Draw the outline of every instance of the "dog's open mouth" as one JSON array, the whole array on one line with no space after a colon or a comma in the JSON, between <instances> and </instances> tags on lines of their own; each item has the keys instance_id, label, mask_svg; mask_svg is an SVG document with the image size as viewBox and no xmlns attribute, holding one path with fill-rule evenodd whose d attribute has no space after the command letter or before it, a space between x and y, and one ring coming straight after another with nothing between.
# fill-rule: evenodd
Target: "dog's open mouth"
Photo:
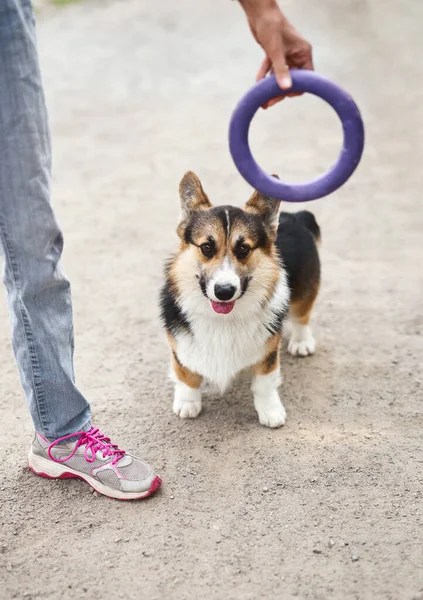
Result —
<instances>
[{"instance_id":1,"label":"dog's open mouth","mask_svg":"<svg viewBox=\"0 0 423 600\"><path fill-rule=\"evenodd\" d=\"M211 301L211 304L212 308L216 313L221 314L229 314L233 309L236 301L222 302Z\"/></svg>"}]
</instances>

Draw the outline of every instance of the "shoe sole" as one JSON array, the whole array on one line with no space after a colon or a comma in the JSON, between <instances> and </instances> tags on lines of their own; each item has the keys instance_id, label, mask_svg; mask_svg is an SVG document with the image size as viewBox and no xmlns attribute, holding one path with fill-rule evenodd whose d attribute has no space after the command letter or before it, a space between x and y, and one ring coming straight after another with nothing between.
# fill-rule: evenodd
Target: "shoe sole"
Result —
<instances>
[{"instance_id":1,"label":"shoe sole","mask_svg":"<svg viewBox=\"0 0 423 600\"><path fill-rule=\"evenodd\" d=\"M28 458L28 465L30 470L37 475L49 479L80 479L84 481L98 493L113 499L122 500L140 500L148 497L158 490L162 482L160 477L156 476L152 481L149 489L143 492L123 492L109 487L96 480L92 477L86 474L82 474L65 465L57 463L36 454L31 449Z\"/></svg>"}]
</instances>

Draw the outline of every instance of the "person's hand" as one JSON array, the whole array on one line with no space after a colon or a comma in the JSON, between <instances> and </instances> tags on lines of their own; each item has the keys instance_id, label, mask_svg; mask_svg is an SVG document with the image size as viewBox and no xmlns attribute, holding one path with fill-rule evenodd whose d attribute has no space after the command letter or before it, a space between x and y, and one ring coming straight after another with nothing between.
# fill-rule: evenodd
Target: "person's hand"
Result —
<instances>
[{"instance_id":1,"label":"person's hand","mask_svg":"<svg viewBox=\"0 0 423 600\"><path fill-rule=\"evenodd\" d=\"M264 50L266 56L257 74L256 81L263 79L269 72L273 72L280 87L285 90L290 88L292 84L289 68L309 69L313 70L312 47L296 30L281 11L275 0L239 0L246 13L249 24L254 37ZM262 108L266 108L283 99L283 96L269 100Z\"/></svg>"}]
</instances>

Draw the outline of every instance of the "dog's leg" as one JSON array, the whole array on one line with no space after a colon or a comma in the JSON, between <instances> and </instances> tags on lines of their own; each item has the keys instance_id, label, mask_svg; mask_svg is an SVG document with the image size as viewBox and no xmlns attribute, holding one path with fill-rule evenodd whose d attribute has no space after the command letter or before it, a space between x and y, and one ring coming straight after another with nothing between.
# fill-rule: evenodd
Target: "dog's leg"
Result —
<instances>
[{"instance_id":1,"label":"dog's leg","mask_svg":"<svg viewBox=\"0 0 423 600\"><path fill-rule=\"evenodd\" d=\"M279 397L278 388L282 382L282 378L280 372L279 353L280 335L275 335L270 341L267 346L268 351L264 360L253 367L253 380L251 389L254 395L254 405L258 415L260 423L268 427L275 428L280 427L285 424L286 418L286 411Z\"/></svg>"},{"instance_id":2,"label":"dog's leg","mask_svg":"<svg viewBox=\"0 0 423 600\"><path fill-rule=\"evenodd\" d=\"M316 348L316 344L309 322L312 310L317 292L313 297L297 302L292 302L290 308L289 314L291 327L290 338L288 345L288 352L293 356L301 356L303 357L314 354Z\"/></svg>"},{"instance_id":3,"label":"dog's leg","mask_svg":"<svg viewBox=\"0 0 423 600\"><path fill-rule=\"evenodd\" d=\"M201 387L202 380L201 376L192 372L180 363L174 350L172 356L172 360L173 372L175 380L175 388L173 406L174 413L182 418L194 418L198 416L202 409Z\"/></svg>"}]
</instances>

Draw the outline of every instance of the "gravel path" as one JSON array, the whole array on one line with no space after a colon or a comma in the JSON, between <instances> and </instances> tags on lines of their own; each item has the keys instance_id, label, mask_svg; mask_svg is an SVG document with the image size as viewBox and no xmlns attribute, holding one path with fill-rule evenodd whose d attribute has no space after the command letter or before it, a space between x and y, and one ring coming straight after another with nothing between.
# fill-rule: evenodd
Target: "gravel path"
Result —
<instances>
[{"instance_id":1,"label":"gravel path","mask_svg":"<svg viewBox=\"0 0 423 600\"><path fill-rule=\"evenodd\" d=\"M252 82L262 54L251 40L239 7L226 0L187 0L152 2L102 0L59 6L43 4L38 13L40 50L54 141L54 203L66 237L64 265L73 283L76 330L76 366L79 384L92 401L96 423L125 446L145 455L165 478L161 493L142 503L118 503L92 494L81 481L45 481L32 476L25 464L32 431L12 357L5 301L0 304L1 426L0 517L0 597L51 600L96 597L160 600L353 599L423 600L422 492L423 474L422 430L423 286L422 257L423 67L419 57L423 5L415 0L297 0L284 2L289 16L314 43L317 67L349 90L362 109L367 131L366 153L357 175L337 194L312 205L323 231L323 285L314 320L319 349L311 360L283 360L283 396L289 419L284 429L272 432L258 425L246 378L239 380L222 400L210 389L201 418L191 422L179 421L171 412L172 387L167 380L168 349L158 321L157 299L163 260L176 243L177 183L187 169L196 170L213 202L242 205L250 191L232 166L227 147L227 128L232 107ZM325 170L336 156L340 142L340 127L329 109L313 97L291 100L255 119L252 146L262 164L286 178L307 178Z\"/></svg>"}]
</instances>

